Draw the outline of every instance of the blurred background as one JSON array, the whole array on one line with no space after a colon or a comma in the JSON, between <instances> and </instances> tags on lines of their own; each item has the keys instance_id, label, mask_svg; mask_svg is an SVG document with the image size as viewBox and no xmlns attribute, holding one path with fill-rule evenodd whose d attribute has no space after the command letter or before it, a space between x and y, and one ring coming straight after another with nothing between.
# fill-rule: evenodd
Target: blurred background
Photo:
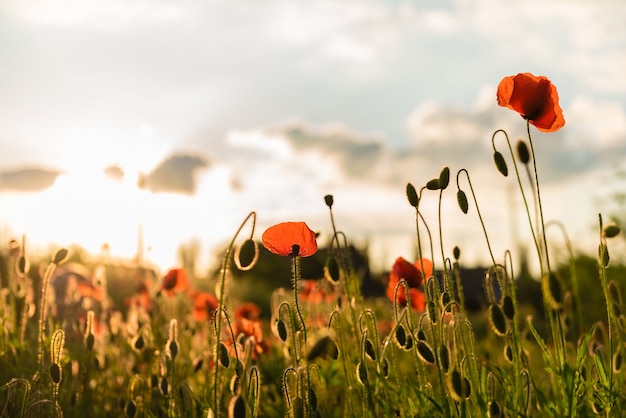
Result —
<instances>
[{"instance_id":1,"label":"blurred background","mask_svg":"<svg viewBox=\"0 0 626 418\"><path fill-rule=\"evenodd\" d=\"M597 215L623 217L626 175L626 3L619 0L593 1L326 1L91 0L5 0L0 3L0 240L26 236L31 250L76 243L95 254L105 245L111 256L144 259L165 269L178 264L181 246L198 258L198 268L214 263L214 252L221 250L250 210L258 212L258 238L266 226L283 221L305 221L327 244L332 229L323 195L335 195L335 221L354 243L367 248L372 270L388 270L397 256L415 256L415 212L404 197L407 181L419 188L448 165L452 171L451 187L443 194L442 210L444 249L461 246L465 265L479 265L488 261L487 249L473 203L467 216L457 209L454 178L460 168L468 169L496 256L529 241L529 230L515 179L500 177L492 161L491 134L505 128L512 141L525 137L525 123L515 112L496 106L495 90L502 77L525 71L548 76L558 88L567 125L557 133L543 134L533 129L546 220L557 219L565 225L577 250L594 254L598 245ZM437 229L438 192L425 192L420 206L433 232ZM509 158L505 141L499 136L495 145Z\"/></svg>"}]
</instances>

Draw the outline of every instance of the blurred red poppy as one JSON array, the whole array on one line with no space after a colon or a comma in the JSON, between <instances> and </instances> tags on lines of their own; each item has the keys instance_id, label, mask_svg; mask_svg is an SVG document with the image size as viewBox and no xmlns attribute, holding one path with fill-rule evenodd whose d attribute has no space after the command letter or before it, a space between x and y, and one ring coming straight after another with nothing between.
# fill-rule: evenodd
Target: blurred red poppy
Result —
<instances>
[{"instance_id":1,"label":"blurred red poppy","mask_svg":"<svg viewBox=\"0 0 626 418\"><path fill-rule=\"evenodd\" d=\"M293 248L296 244L299 248L298 256L304 257L311 256L317 252L317 245L315 233L303 222L283 222L270 227L263 233L262 237L263 245L272 253L283 256L292 256Z\"/></svg>"},{"instance_id":2,"label":"blurred red poppy","mask_svg":"<svg viewBox=\"0 0 626 418\"><path fill-rule=\"evenodd\" d=\"M261 308L253 302L246 302L237 306L235 310L235 319L244 318L250 320L256 320L260 317L261 313Z\"/></svg>"},{"instance_id":3,"label":"blurred red poppy","mask_svg":"<svg viewBox=\"0 0 626 418\"><path fill-rule=\"evenodd\" d=\"M300 296L302 301L313 304L319 304L323 302L332 302L334 298L334 295L326 290L323 286L323 282L313 279L301 280L302 289L301 287Z\"/></svg>"},{"instance_id":4,"label":"blurred red poppy","mask_svg":"<svg viewBox=\"0 0 626 418\"><path fill-rule=\"evenodd\" d=\"M212 320L215 312L219 306L219 302L215 296L209 293L205 292L198 292L193 295L194 307L192 313L194 319L199 322L206 321L210 319Z\"/></svg>"},{"instance_id":5,"label":"blurred red poppy","mask_svg":"<svg viewBox=\"0 0 626 418\"><path fill-rule=\"evenodd\" d=\"M189 287L189 283L186 271L180 267L175 269L170 269L164 277L162 282L161 289L167 292L170 296L174 294L186 291Z\"/></svg>"},{"instance_id":6,"label":"blurred red poppy","mask_svg":"<svg viewBox=\"0 0 626 418\"><path fill-rule=\"evenodd\" d=\"M559 105L559 97L556 88L548 78L544 76L536 76L530 73L520 73L514 76L504 77L500 83L497 90L497 100L499 105L516 111L531 124L537 127L538 130L546 132L555 132L565 125L565 121L563 115L562 110Z\"/></svg>"},{"instance_id":7,"label":"blurred red poppy","mask_svg":"<svg viewBox=\"0 0 626 418\"><path fill-rule=\"evenodd\" d=\"M399 282L404 279L409 287L409 294L412 308L417 311L424 311L426 304L426 298L424 293L419 287L423 284L424 280L432 275L432 262L426 258L419 259L412 264L400 256L395 261L389 276L389 280L387 288L387 295L390 301L394 302L394 298L396 293L396 288ZM404 286L399 286L397 293L397 302L401 305L405 305L407 300Z\"/></svg>"},{"instance_id":8,"label":"blurred red poppy","mask_svg":"<svg viewBox=\"0 0 626 418\"><path fill-rule=\"evenodd\" d=\"M152 286L152 282L149 280L145 280L138 284L136 289L136 293L125 300L126 305L139 307L143 309L147 312L151 310L151 304L150 287Z\"/></svg>"},{"instance_id":9,"label":"blurred red poppy","mask_svg":"<svg viewBox=\"0 0 626 418\"><path fill-rule=\"evenodd\" d=\"M245 318L238 318L232 323L232 328L235 339L238 343L246 344L252 344L252 357L258 359L260 354L266 353L269 351L269 347L263 339L261 321L249 320ZM232 341L225 341L226 346L231 348L232 352ZM238 350L240 349L238 345Z\"/></svg>"}]
</instances>

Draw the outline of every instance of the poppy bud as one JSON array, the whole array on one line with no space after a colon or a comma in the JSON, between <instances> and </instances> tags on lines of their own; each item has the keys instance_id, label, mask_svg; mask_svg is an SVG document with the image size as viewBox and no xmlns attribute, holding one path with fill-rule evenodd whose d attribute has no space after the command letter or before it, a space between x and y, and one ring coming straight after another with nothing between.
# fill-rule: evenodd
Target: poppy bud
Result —
<instances>
[{"instance_id":1,"label":"poppy bud","mask_svg":"<svg viewBox=\"0 0 626 418\"><path fill-rule=\"evenodd\" d=\"M53 262L58 265L59 264L61 264L67 258L68 254L68 250L64 248L59 250L58 250L53 259Z\"/></svg>"},{"instance_id":2,"label":"poppy bud","mask_svg":"<svg viewBox=\"0 0 626 418\"><path fill-rule=\"evenodd\" d=\"M365 339L364 342L364 350L366 354L372 361L376 361L376 352L373 344L370 339Z\"/></svg>"},{"instance_id":3,"label":"poppy bud","mask_svg":"<svg viewBox=\"0 0 626 418\"><path fill-rule=\"evenodd\" d=\"M403 326L402 325L398 325L394 334L396 342L397 342L400 347L404 347L405 346L407 337L406 332Z\"/></svg>"},{"instance_id":4,"label":"poppy bud","mask_svg":"<svg viewBox=\"0 0 626 418\"><path fill-rule=\"evenodd\" d=\"M459 247L457 246L455 246L453 250L453 256L457 261L460 257L460 254L461 252Z\"/></svg>"},{"instance_id":5,"label":"poppy bud","mask_svg":"<svg viewBox=\"0 0 626 418\"><path fill-rule=\"evenodd\" d=\"M424 341L426 340L426 336L424 331L420 329L420 331L419 329L416 336L419 341Z\"/></svg>"},{"instance_id":6,"label":"poppy bud","mask_svg":"<svg viewBox=\"0 0 626 418\"><path fill-rule=\"evenodd\" d=\"M515 311L513 300L510 295L505 295L502 301L502 308L503 312L508 319L511 320L513 319Z\"/></svg>"},{"instance_id":7,"label":"poppy bud","mask_svg":"<svg viewBox=\"0 0 626 418\"><path fill-rule=\"evenodd\" d=\"M340 271L338 263L335 257L330 256L326 261L324 269L324 275L327 280L334 285L338 284L340 279Z\"/></svg>"},{"instance_id":8,"label":"poppy bud","mask_svg":"<svg viewBox=\"0 0 626 418\"><path fill-rule=\"evenodd\" d=\"M218 347L218 358L219 362L224 368L228 368L230 364L230 360L227 349L223 343L220 343Z\"/></svg>"},{"instance_id":9,"label":"poppy bud","mask_svg":"<svg viewBox=\"0 0 626 418\"><path fill-rule=\"evenodd\" d=\"M545 276L542 283L544 296L547 300L552 308L553 309L559 309L559 308L563 301L563 297L561 284L558 277L555 272L551 272Z\"/></svg>"},{"instance_id":10,"label":"poppy bud","mask_svg":"<svg viewBox=\"0 0 626 418\"><path fill-rule=\"evenodd\" d=\"M27 258L23 255L19 257L18 264L18 272L22 275L26 274L28 272L29 268L29 263Z\"/></svg>"},{"instance_id":11,"label":"poppy bud","mask_svg":"<svg viewBox=\"0 0 626 418\"><path fill-rule=\"evenodd\" d=\"M456 369L451 372L450 377L449 383L450 389L450 393L453 399L458 402L468 398L471 394L471 385L468 379L462 376L460 372Z\"/></svg>"},{"instance_id":12,"label":"poppy bud","mask_svg":"<svg viewBox=\"0 0 626 418\"><path fill-rule=\"evenodd\" d=\"M530 160L530 154L527 146L525 142L521 140L519 140L516 147L518 159L524 164L527 164Z\"/></svg>"},{"instance_id":13,"label":"poppy bud","mask_svg":"<svg viewBox=\"0 0 626 418\"><path fill-rule=\"evenodd\" d=\"M94 346L95 341L94 336L92 333L88 333L90 334L87 334L84 341L86 349L89 351L92 351Z\"/></svg>"},{"instance_id":14,"label":"poppy bud","mask_svg":"<svg viewBox=\"0 0 626 418\"><path fill-rule=\"evenodd\" d=\"M421 360L429 364L434 364L435 362L435 356L432 349L430 347L425 341L418 341L416 345L418 354Z\"/></svg>"},{"instance_id":15,"label":"poppy bud","mask_svg":"<svg viewBox=\"0 0 626 418\"><path fill-rule=\"evenodd\" d=\"M385 358L383 358L381 363L379 365L379 370L383 377L387 378L389 375L389 361Z\"/></svg>"},{"instance_id":16,"label":"poppy bud","mask_svg":"<svg viewBox=\"0 0 626 418\"><path fill-rule=\"evenodd\" d=\"M248 239L243 242L241 246L237 247L233 258L236 266L239 270L243 271L247 271L253 268L257 261L259 255L258 246L257 242L251 239Z\"/></svg>"},{"instance_id":17,"label":"poppy bud","mask_svg":"<svg viewBox=\"0 0 626 418\"><path fill-rule=\"evenodd\" d=\"M437 307L435 303L436 302L430 301L427 304L427 309L430 320L432 324L436 324L438 319L438 316Z\"/></svg>"},{"instance_id":18,"label":"poppy bud","mask_svg":"<svg viewBox=\"0 0 626 418\"><path fill-rule=\"evenodd\" d=\"M429 190L438 190L440 189L439 180L438 178L434 178L427 182L426 187Z\"/></svg>"},{"instance_id":19,"label":"poppy bud","mask_svg":"<svg viewBox=\"0 0 626 418\"><path fill-rule=\"evenodd\" d=\"M317 397L315 390L311 387L308 392L308 401L310 409L314 412L316 412L318 404Z\"/></svg>"},{"instance_id":20,"label":"poppy bud","mask_svg":"<svg viewBox=\"0 0 626 418\"><path fill-rule=\"evenodd\" d=\"M287 340L287 330L285 322L281 319L278 319L275 323L275 325L276 331L280 339L284 342Z\"/></svg>"},{"instance_id":21,"label":"poppy bud","mask_svg":"<svg viewBox=\"0 0 626 418\"><path fill-rule=\"evenodd\" d=\"M610 224L605 226L603 232L604 237L608 238L612 238L616 236L620 233L620 227L617 225L613 223Z\"/></svg>"},{"instance_id":22,"label":"poppy bud","mask_svg":"<svg viewBox=\"0 0 626 418\"><path fill-rule=\"evenodd\" d=\"M501 410L499 405L497 401L494 400L489 402L488 407L488 417L491 418L497 418L501 416Z\"/></svg>"},{"instance_id":23,"label":"poppy bud","mask_svg":"<svg viewBox=\"0 0 626 418\"><path fill-rule=\"evenodd\" d=\"M418 207L419 199L415 188L411 183L407 183L406 190L407 199L411 205L412 206L416 208Z\"/></svg>"},{"instance_id":24,"label":"poppy bud","mask_svg":"<svg viewBox=\"0 0 626 418\"><path fill-rule=\"evenodd\" d=\"M513 363L513 352L511 346L508 344L507 343L504 347L503 353L505 360L509 362L509 363Z\"/></svg>"},{"instance_id":25,"label":"poppy bud","mask_svg":"<svg viewBox=\"0 0 626 418\"><path fill-rule=\"evenodd\" d=\"M360 361L357 365L357 377L359 382L364 385L367 381L367 369L365 365L361 362Z\"/></svg>"},{"instance_id":26,"label":"poppy bud","mask_svg":"<svg viewBox=\"0 0 626 418\"><path fill-rule=\"evenodd\" d=\"M439 363L441 367L445 374L446 373L448 372L450 364L450 354L449 350L445 344L440 347L439 352Z\"/></svg>"},{"instance_id":27,"label":"poppy bud","mask_svg":"<svg viewBox=\"0 0 626 418\"><path fill-rule=\"evenodd\" d=\"M406 351L410 351L412 349L413 345L414 338L413 340L413 338L409 333L406 337L406 341L404 347L403 347Z\"/></svg>"},{"instance_id":28,"label":"poppy bud","mask_svg":"<svg viewBox=\"0 0 626 418\"><path fill-rule=\"evenodd\" d=\"M440 175L438 181L439 188L442 190L446 189L449 183L450 171L449 167L444 167L440 173Z\"/></svg>"},{"instance_id":29,"label":"poppy bud","mask_svg":"<svg viewBox=\"0 0 626 418\"><path fill-rule=\"evenodd\" d=\"M464 214L468 214L468 201L466 195L463 191L459 189L457 193L457 201L460 208Z\"/></svg>"},{"instance_id":30,"label":"poppy bud","mask_svg":"<svg viewBox=\"0 0 626 418\"><path fill-rule=\"evenodd\" d=\"M133 345L136 350L140 350L144 348L145 344L145 343L144 339L142 335L138 335L136 339L135 340Z\"/></svg>"},{"instance_id":31,"label":"poppy bud","mask_svg":"<svg viewBox=\"0 0 626 418\"><path fill-rule=\"evenodd\" d=\"M615 374L619 374L621 370L623 363L623 358L621 350L617 349L619 350L615 352L613 356L613 373Z\"/></svg>"},{"instance_id":32,"label":"poppy bud","mask_svg":"<svg viewBox=\"0 0 626 418\"><path fill-rule=\"evenodd\" d=\"M49 368L50 377L53 383L57 385L60 383L62 376L62 371L58 364L56 363L52 363Z\"/></svg>"},{"instance_id":33,"label":"poppy bud","mask_svg":"<svg viewBox=\"0 0 626 418\"><path fill-rule=\"evenodd\" d=\"M506 333L507 327L504 315L500 307L496 304L493 303L489 305L488 312L488 316L492 329L496 335L500 336L504 336Z\"/></svg>"},{"instance_id":34,"label":"poppy bud","mask_svg":"<svg viewBox=\"0 0 626 418\"><path fill-rule=\"evenodd\" d=\"M169 383L167 377L166 378L165 376L161 378L159 385L159 389L163 396L167 396L169 393Z\"/></svg>"},{"instance_id":35,"label":"poppy bud","mask_svg":"<svg viewBox=\"0 0 626 418\"><path fill-rule=\"evenodd\" d=\"M496 151L494 153L494 161L496 166L498 170L503 176L507 177L508 175L508 168L505 160L503 156L500 152Z\"/></svg>"},{"instance_id":36,"label":"poppy bud","mask_svg":"<svg viewBox=\"0 0 626 418\"><path fill-rule=\"evenodd\" d=\"M239 392L240 384L240 376L236 374L234 374L231 379L229 388L232 394L235 395Z\"/></svg>"},{"instance_id":37,"label":"poppy bud","mask_svg":"<svg viewBox=\"0 0 626 418\"><path fill-rule=\"evenodd\" d=\"M334 200L333 195L327 194L324 198L326 204L329 208L333 208L332 207L334 203Z\"/></svg>"},{"instance_id":38,"label":"poppy bud","mask_svg":"<svg viewBox=\"0 0 626 418\"><path fill-rule=\"evenodd\" d=\"M137 411L137 407L136 403L132 400L129 400L127 404L126 403L125 412L127 417L130 418L134 418L135 415Z\"/></svg>"},{"instance_id":39,"label":"poppy bud","mask_svg":"<svg viewBox=\"0 0 626 418\"><path fill-rule=\"evenodd\" d=\"M235 396L230 400L229 404L229 408L228 414L229 418L246 418L246 407L244 399L240 396Z\"/></svg>"}]
</instances>

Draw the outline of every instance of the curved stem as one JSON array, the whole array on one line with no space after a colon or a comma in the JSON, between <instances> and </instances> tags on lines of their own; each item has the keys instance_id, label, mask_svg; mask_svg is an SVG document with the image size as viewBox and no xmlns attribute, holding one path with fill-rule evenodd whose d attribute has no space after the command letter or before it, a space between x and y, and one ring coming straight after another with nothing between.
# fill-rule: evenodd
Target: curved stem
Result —
<instances>
[{"instance_id":1,"label":"curved stem","mask_svg":"<svg viewBox=\"0 0 626 418\"><path fill-rule=\"evenodd\" d=\"M495 138L498 133L504 134L511 157L516 175L519 189L522 197L528 220L534 244L539 258L540 270L543 275L543 259L540 247L532 220L528 203L521 180L518 167L508 135L505 130L499 129L492 134L492 146L495 152ZM535 200L534 198L536 216L537 218L538 205L535 192ZM536 190L535 186L531 181L531 187L534 192ZM529 173L527 164L526 166L528 174ZM533 162L534 160L534 154L533 156Z\"/></svg>"},{"instance_id":2,"label":"curved stem","mask_svg":"<svg viewBox=\"0 0 626 418\"><path fill-rule=\"evenodd\" d=\"M221 327L222 325L221 316L224 309L224 305L226 297L225 293L226 289L226 274L228 270L228 265L234 245L235 241L247 223L249 219L252 219L250 238L253 236L256 223L256 212L251 211L240 225L233 237L226 250L223 260L221 272L219 294L217 295L219 299L219 304L215 314L216 339L214 346L214 354L216 359L219 353L221 338ZM214 410L215 416L219 417L219 387L218 389L219 362L215 361L214 380Z\"/></svg>"},{"instance_id":3,"label":"curved stem","mask_svg":"<svg viewBox=\"0 0 626 418\"><path fill-rule=\"evenodd\" d=\"M497 265L491 246L487 232L486 227L481 214L477 200L471 181L469 174L467 170L463 168L457 172L457 187L460 191L459 182L459 176L461 173L465 173L471 192L476 208L479 219L485 238L489 253L494 267ZM503 288L500 276L497 268L496 267L497 278L501 289Z\"/></svg>"}]
</instances>

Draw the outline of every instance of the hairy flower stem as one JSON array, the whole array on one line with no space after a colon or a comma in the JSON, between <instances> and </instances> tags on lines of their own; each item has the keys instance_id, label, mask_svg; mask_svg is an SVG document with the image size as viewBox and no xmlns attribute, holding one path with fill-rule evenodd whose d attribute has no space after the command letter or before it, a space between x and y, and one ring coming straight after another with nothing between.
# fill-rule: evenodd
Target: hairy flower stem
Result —
<instances>
[{"instance_id":1,"label":"hairy flower stem","mask_svg":"<svg viewBox=\"0 0 626 418\"><path fill-rule=\"evenodd\" d=\"M600 246L599 259L600 273L607 312L608 338L608 342L609 354L608 358L609 364L608 371L609 369L609 393L613 393L613 353L613 336L611 307L612 303L609 294L606 266L603 255L605 251L609 251L606 247L606 240L603 234L603 224L602 215L599 213Z\"/></svg>"},{"instance_id":2,"label":"hairy flower stem","mask_svg":"<svg viewBox=\"0 0 626 418\"><path fill-rule=\"evenodd\" d=\"M237 230L227 248L223 260L221 272L219 294L219 305L214 318L216 332L215 336L214 353L214 358L218 359L221 341L222 322L221 317L224 310L224 305L226 298L226 275L228 270L228 266L235 241L242 230L249 220L252 219L250 238L253 236L256 222L256 213L253 211L248 214ZM214 413L216 417L220 417L219 410L219 362L215 361L214 380Z\"/></svg>"},{"instance_id":3,"label":"hairy flower stem","mask_svg":"<svg viewBox=\"0 0 626 418\"><path fill-rule=\"evenodd\" d=\"M306 324L302 314L299 302L299 282L301 274L300 263L300 258L298 254L300 248L295 244L293 253L291 260L291 265L292 279L294 294L294 303L296 312L298 316L299 322L297 331L302 330L304 347L303 350L306 346L307 338ZM297 248L299 250L294 250Z\"/></svg>"},{"instance_id":4,"label":"hairy flower stem","mask_svg":"<svg viewBox=\"0 0 626 418\"><path fill-rule=\"evenodd\" d=\"M42 283L42 293L40 307L38 326L38 358L39 370L43 373L44 345L44 330L47 317L47 293L49 282L58 264L53 261L47 267L43 276Z\"/></svg>"},{"instance_id":5,"label":"hairy flower stem","mask_svg":"<svg viewBox=\"0 0 626 418\"><path fill-rule=\"evenodd\" d=\"M581 302L577 272L575 264L575 260L572 245L566 230L562 223L555 220L553 220L546 223L546 228L553 225L559 228L563 236L568 254L571 279L572 283L572 288L574 299L577 323L577 332L582 335L583 331L583 319L581 307L582 306Z\"/></svg>"},{"instance_id":6,"label":"hairy flower stem","mask_svg":"<svg viewBox=\"0 0 626 418\"><path fill-rule=\"evenodd\" d=\"M530 130L530 122L528 119L526 125L528 139L529 139L531 159L533 163L534 181L536 189L536 196L539 212L539 221L541 228L540 232L543 249L543 255L539 253L540 259L544 258L545 262L541 271L542 280L548 280L551 272L549 253L547 244L546 229L543 212L540 188L535 151ZM549 319L555 352L562 372L565 360L565 350L563 337L558 333L555 314L544 296L544 308Z\"/></svg>"}]
</instances>

